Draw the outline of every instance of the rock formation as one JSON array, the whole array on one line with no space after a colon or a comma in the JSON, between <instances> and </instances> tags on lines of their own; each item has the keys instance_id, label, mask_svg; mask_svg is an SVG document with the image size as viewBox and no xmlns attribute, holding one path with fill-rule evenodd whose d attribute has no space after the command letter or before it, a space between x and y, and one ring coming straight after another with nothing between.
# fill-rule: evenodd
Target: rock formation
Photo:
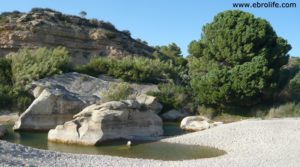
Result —
<instances>
[{"instance_id":1,"label":"rock formation","mask_svg":"<svg viewBox=\"0 0 300 167\"><path fill-rule=\"evenodd\" d=\"M137 95L136 99L139 103L144 105L146 109L156 113L157 114L159 114L161 111L163 107L162 104L160 104L157 98L153 96L151 96L144 94L142 94L138 96Z\"/></svg>"},{"instance_id":2,"label":"rock formation","mask_svg":"<svg viewBox=\"0 0 300 167\"><path fill-rule=\"evenodd\" d=\"M88 145L95 145L104 141L118 139L128 139L132 140L153 137L157 137L163 134L162 121L160 117L156 114L147 110L143 110L141 106L137 101L133 100L127 100L125 101L113 101L101 104L102 105L96 104L87 107L81 112L75 115L73 120L69 121L62 125L58 125L55 129L50 130L48 134L48 140L56 142L79 144Z\"/></svg>"},{"instance_id":3,"label":"rock formation","mask_svg":"<svg viewBox=\"0 0 300 167\"><path fill-rule=\"evenodd\" d=\"M101 92L108 90L111 85L122 81L108 77L102 76L98 78L92 77L84 74L74 73L68 73L47 78L42 79L38 81L33 82L32 87L32 92L36 99L33 102L23 114L19 117L14 126L14 130L48 130L66 122L72 119L72 117L84 108L101 100ZM148 84L130 84L134 91L133 93L137 95L145 93L149 91L157 91L158 89L156 85Z\"/></svg>"},{"instance_id":4,"label":"rock formation","mask_svg":"<svg viewBox=\"0 0 300 167\"><path fill-rule=\"evenodd\" d=\"M214 122L203 116L190 116L186 117L181 121L180 128L185 130L188 131L199 131L208 129L222 124L222 122Z\"/></svg>"},{"instance_id":5,"label":"rock formation","mask_svg":"<svg viewBox=\"0 0 300 167\"><path fill-rule=\"evenodd\" d=\"M23 47L31 48L44 47L50 47L64 46L70 51L73 63L78 64L86 63L91 56L101 56L122 57L128 55L135 55L151 57L154 49L136 40L132 39L127 31L118 31L111 23L107 22L99 21L95 19L90 20L76 16L66 15L50 9L40 9L36 8L27 13L13 12L0 14L0 57L4 56L10 52L14 52Z\"/></svg>"}]
</instances>

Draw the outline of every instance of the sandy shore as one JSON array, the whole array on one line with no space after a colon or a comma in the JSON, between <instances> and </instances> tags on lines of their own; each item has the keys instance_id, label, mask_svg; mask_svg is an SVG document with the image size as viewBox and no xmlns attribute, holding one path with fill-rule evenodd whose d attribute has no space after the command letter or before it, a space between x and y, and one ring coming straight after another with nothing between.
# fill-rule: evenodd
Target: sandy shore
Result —
<instances>
[{"instance_id":1,"label":"sandy shore","mask_svg":"<svg viewBox=\"0 0 300 167\"><path fill-rule=\"evenodd\" d=\"M52 151L40 150L9 143L4 141L0 141L0 166L43 166L47 167L62 166L66 167L71 166L101 166L106 167L111 166L130 167L134 166L138 167L147 166L176 166L180 167L193 166L245 166L249 167L266 166L299 166L300 162L300 119L291 119L265 120L248 120L224 125L201 132L197 132L163 140L169 142L213 146L227 151L227 154L219 157L213 158L182 161L167 161L153 160L133 159L99 155L88 155L61 153Z\"/></svg>"}]
</instances>

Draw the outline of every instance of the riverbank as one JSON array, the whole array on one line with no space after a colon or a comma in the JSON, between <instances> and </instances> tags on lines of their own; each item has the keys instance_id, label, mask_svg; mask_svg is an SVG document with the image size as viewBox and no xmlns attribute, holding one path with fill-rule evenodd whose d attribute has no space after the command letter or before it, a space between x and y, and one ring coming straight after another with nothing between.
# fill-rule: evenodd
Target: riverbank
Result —
<instances>
[{"instance_id":1,"label":"riverbank","mask_svg":"<svg viewBox=\"0 0 300 167\"><path fill-rule=\"evenodd\" d=\"M193 144L210 146L225 150L228 154L214 158L192 160L180 161L164 161L156 160L134 159L108 156L96 155L71 154L35 149L14 144L0 140L0 166L46 166L44 167L60 166L140 166L227 166L296 166L300 164L300 144L300 118L287 118L285 119L263 120L248 120L227 124L204 131L187 134L162 140L166 142L189 144Z\"/></svg>"}]
</instances>

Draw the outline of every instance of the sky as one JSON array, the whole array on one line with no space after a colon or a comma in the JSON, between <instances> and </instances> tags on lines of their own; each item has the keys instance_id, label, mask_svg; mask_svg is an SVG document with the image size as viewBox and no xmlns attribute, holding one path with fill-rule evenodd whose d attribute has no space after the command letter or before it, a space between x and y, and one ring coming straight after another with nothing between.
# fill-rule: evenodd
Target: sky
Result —
<instances>
[{"instance_id":1,"label":"sky","mask_svg":"<svg viewBox=\"0 0 300 167\"><path fill-rule=\"evenodd\" d=\"M277 34L287 40L292 45L293 49L289 52L291 56L300 56L300 2L297 0L125 0L37 0L1 0L0 8L0 12L17 10L23 12L28 12L34 7L50 8L67 14L78 15L80 11L87 11L87 18L95 18L101 20L112 22L118 30L130 30L133 38L139 38L148 42L150 46L165 45L175 42L182 50L184 56L188 55L187 50L188 45L191 41L200 39L202 26L212 21L213 17L220 12L233 9L237 9L249 12L253 14L257 17L263 18L269 21L272 25ZM231 3L238 2L258 2L271 2L275 1L279 3L286 2L293 2L297 3L297 8L255 8L233 8Z\"/></svg>"}]
</instances>

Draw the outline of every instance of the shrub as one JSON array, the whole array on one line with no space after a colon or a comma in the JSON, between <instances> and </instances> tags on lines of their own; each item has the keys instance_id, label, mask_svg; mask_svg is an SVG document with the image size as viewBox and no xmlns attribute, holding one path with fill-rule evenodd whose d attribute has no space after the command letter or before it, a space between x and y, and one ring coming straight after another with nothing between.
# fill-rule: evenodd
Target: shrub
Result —
<instances>
[{"instance_id":1,"label":"shrub","mask_svg":"<svg viewBox=\"0 0 300 167\"><path fill-rule=\"evenodd\" d=\"M0 86L1 84L6 85L12 85L12 76L11 65L11 61L8 59L4 58L0 58Z\"/></svg>"},{"instance_id":2,"label":"shrub","mask_svg":"<svg viewBox=\"0 0 300 167\"><path fill-rule=\"evenodd\" d=\"M267 115L266 118L273 118L290 117L299 117L300 115L300 104L298 103L292 102L288 102L290 103L283 104L277 107L274 107L269 110Z\"/></svg>"},{"instance_id":3,"label":"shrub","mask_svg":"<svg viewBox=\"0 0 300 167\"><path fill-rule=\"evenodd\" d=\"M115 32L109 31L105 31L105 35L108 39L112 39L116 38L116 36Z\"/></svg>"},{"instance_id":4,"label":"shrub","mask_svg":"<svg viewBox=\"0 0 300 167\"><path fill-rule=\"evenodd\" d=\"M11 59L12 61L12 72L14 81L16 86L21 86L21 87L25 86L34 80L60 73L62 73L62 71L66 66L69 62L69 57L68 52L65 48L59 47L54 49L40 48L35 50L23 49L12 55Z\"/></svg>"},{"instance_id":5,"label":"shrub","mask_svg":"<svg viewBox=\"0 0 300 167\"><path fill-rule=\"evenodd\" d=\"M128 30L123 30L122 33L123 33L130 37L131 36L131 32Z\"/></svg>"},{"instance_id":6,"label":"shrub","mask_svg":"<svg viewBox=\"0 0 300 167\"><path fill-rule=\"evenodd\" d=\"M192 97L189 89L185 87L178 85L176 85L172 83L167 83L169 84L160 84L159 87L159 92L150 92L147 94L154 96L158 98L159 102L163 104L163 111L167 111L171 109L183 109L189 112L193 113L196 105Z\"/></svg>"},{"instance_id":7,"label":"shrub","mask_svg":"<svg viewBox=\"0 0 300 167\"><path fill-rule=\"evenodd\" d=\"M100 57L98 58L94 58L86 65L76 67L76 71L94 76L101 74L106 74L118 78L120 78L126 81L139 82L155 83L166 82L178 82L182 81L180 74L182 67L180 66L175 67L171 62L163 62L157 59L150 59L142 57L125 57L121 59L116 59L104 57Z\"/></svg>"},{"instance_id":8,"label":"shrub","mask_svg":"<svg viewBox=\"0 0 300 167\"><path fill-rule=\"evenodd\" d=\"M9 109L15 108L19 110L23 110L27 107L29 106L33 99L32 96L27 93L22 89L20 88L16 88L13 84L12 77L11 64L11 60L3 58L0 58L0 108L11 108Z\"/></svg>"},{"instance_id":9,"label":"shrub","mask_svg":"<svg viewBox=\"0 0 300 167\"><path fill-rule=\"evenodd\" d=\"M4 108L9 107L12 105L12 101L13 99L11 95L12 83L11 65L11 61L8 61L10 60L4 58L0 58L0 108Z\"/></svg>"},{"instance_id":10,"label":"shrub","mask_svg":"<svg viewBox=\"0 0 300 167\"><path fill-rule=\"evenodd\" d=\"M206 117L211 119L218 115L219 112L218 112L216 108L203 105L199 105L197 108L197 114L199 115L206 116Z\"/></svg>"},{"instance_id":11,"label":"shrub","mask_svg":"<svg viewBox=\"0 0 300 167\"><path fill-rule=\"evenodd\" d=\"M116 83L112 85L111 86L107 91L106 91L102 93L102 97L101 101L104 102L111 101L115 101L131 99L134 97L132 96L131 98L131 96L133 93L133 88L127 83Z\"/></svg>"},{"instance_id":12,"label":"shrub","mask_svg":"<svg viewBox=\"0 0 300 167\"><path fill-rule=\"evenodd\" d=\"M8 86L0 84L0 109L3 108L8 108L12 106L13 102L13 97L11 96L11 92L10 92L12 88L11 86Z\"/></svg>"}]
</instances>

